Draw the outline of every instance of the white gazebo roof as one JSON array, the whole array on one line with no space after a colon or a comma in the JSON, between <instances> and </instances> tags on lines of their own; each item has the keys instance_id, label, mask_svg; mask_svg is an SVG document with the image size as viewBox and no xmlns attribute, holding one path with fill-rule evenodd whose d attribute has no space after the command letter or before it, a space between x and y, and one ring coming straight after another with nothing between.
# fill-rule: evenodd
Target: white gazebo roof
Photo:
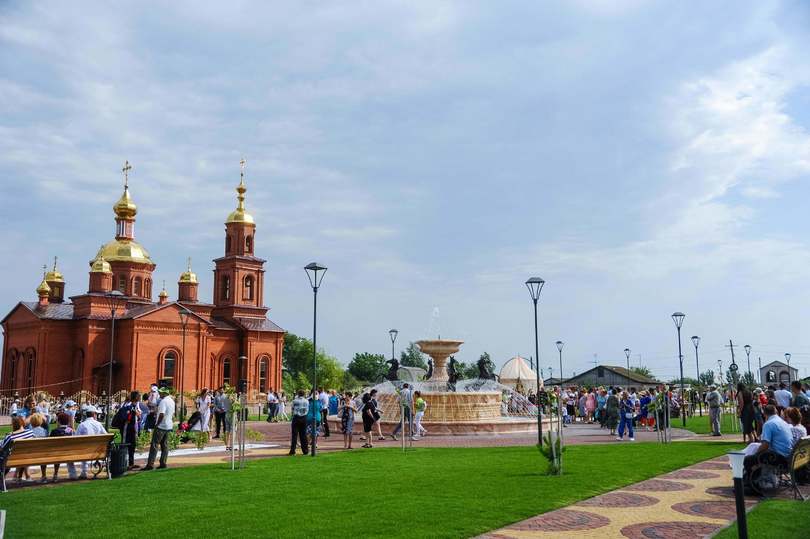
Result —
<instances>
[{"instance_id":1,"label":"white gazebo roof","mask_svg":"<svg viewBox=\"0 0 810 539\"><path fill-rule=\"evenodd\" d=\"M527 361L520 356L516 356L507 361L500 370L499 377L501 383L516 382L517 380L526 381L536 380L536 375L535 371L531 369Z\"/></svg>"}]
</instances>

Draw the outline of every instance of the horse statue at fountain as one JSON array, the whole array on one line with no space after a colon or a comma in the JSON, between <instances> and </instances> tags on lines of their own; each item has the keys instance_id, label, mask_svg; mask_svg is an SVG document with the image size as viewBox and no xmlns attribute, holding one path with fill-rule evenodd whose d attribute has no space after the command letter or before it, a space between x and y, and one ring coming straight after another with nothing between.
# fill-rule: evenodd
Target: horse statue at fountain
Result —
<instances>
[{"instance_id":1,"label":"horse statue at fountain","mask_svg":"<svg viewBox=\"0 0 810 539\"><path fill-rule=\"evenodd\" d=\"M457 362L454 357L450 355L448 363L446 367L448 377L447 386L447 390L454 392L456 391L456 384L461 374L456 369Z\"/></svg>"},{"instance_id":2,"label":"horse statue at fountain","mask_svg":"<svg viewBox=\"0 0 810 539\"><path fill-rule=\"evenodd\" d=\"M393 358L385 362L390 365L388 372L385 374L384 378L389 381L393 382L398 380L399 361Z\"/></svg>"},{"instance_id":3,"label":"horse statue at fountain","mask_svg":"<svg viewBox=\"0 0 810 539\"><path fill-rule=\"evenodd\" d=\"M426 381L431 379L433 375L434 366L433 361L432 359L428 359L428 369L426 375L424 376L424 380Z\"/></svg>"},{"instance_id":4,"label":"horse statue at fountain","mask_svg":"<svg viewBox=\"0 0 810 539\"><path fill-rule=\"evenodd\" d=\"M478 372L479 370L478 378L484 380L496 380L496 376L493 371L493 366L491 361L486 357L482 356L477 362Z\"/></svg>"}]
</instances>

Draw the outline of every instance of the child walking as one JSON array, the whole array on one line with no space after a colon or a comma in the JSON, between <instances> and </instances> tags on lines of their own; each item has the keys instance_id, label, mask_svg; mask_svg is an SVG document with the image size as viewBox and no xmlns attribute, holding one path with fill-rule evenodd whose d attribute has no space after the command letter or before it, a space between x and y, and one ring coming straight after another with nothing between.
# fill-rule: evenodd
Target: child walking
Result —
<instances>
[{"instance_id":1,"label":"child walking","mask_svg":"<svg viewBox=\"0 0 810 539\"><path fill-rule=\"evenodd\" d=\"M416 411L414 425L415 437L420 437L427 434L427 430L422 427L421 422L426 410L427 403L422 397L420 391L414 391L415 405L415 409Z\"/></svg>"}]
</instances>

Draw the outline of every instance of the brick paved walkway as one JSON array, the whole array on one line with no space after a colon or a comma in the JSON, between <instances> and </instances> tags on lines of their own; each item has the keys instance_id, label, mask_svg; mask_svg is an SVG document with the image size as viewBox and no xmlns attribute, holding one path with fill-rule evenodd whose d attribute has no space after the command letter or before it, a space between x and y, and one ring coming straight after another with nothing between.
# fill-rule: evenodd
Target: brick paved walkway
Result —
<instances>
[{"instance_id":1,"label":"brick paved walkway","mask_svg":"<svg viewBox=\"0 0 810 539\"><path fill-rule=\"evenodd\" d=\"M615 491L582 501L568 507L542 514L481 536L488 539L523 538L622 538L639 539L694 538L709 537L735 519L735 506L733 497L731 471L726 457L722 456L631 485ZM747 502L749 509L757 502L750 498Z\"/></svg>"}]
</instances>

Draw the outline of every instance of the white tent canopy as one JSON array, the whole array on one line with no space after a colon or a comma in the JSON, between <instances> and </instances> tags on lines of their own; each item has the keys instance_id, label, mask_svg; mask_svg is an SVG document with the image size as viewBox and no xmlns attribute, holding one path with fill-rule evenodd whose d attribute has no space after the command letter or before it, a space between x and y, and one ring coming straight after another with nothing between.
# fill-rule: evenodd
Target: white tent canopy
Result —
<instances>
[{"instance_id":1,"label":"white tent canopy","mask_svg":"<svg viewBox=\"0 0 810 539\"><path fill-rule=\"evenodd\" d=\"M537 376L534 370L531 369L526 359L520 356L515 356L506 362L501 369L499 375L499 380L502 384L513 387L520 381L521 385L526 388L531 382L531 387L536 382Z\"/></svg>"}]
</instances>

